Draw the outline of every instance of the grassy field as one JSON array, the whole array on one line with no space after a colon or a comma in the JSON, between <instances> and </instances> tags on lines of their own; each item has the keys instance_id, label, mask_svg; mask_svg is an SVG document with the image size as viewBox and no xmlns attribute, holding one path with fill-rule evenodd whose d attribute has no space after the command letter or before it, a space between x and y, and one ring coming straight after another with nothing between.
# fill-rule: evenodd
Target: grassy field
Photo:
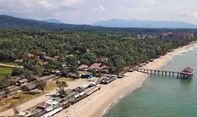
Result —
<instances>
[{"instance_id":1,"label":"grassy field","mask_svg":"<svg viewBox=\"0 0 197 117\"><path fill-rule=\"evenodd\" d=\"M10 76L12 72L12 68L2 67L0 67L0 79L5 77L9 77Z\"/></svg>"},{"instance_id":2,"label":"grassy field","mask_svg":"<svg viewBox=\"0 0 197 117\"><path fill-rule=\"evenodd\" d=\"M4 111L10 108L11 103L12 104L16 105L16 106L21 104L30 100L38 97L44 94L45 93L39 93L31 94L21 93L23 92L19 93L10 97L2 99L1 101L0 99L0 105L1 103L0 108L0 112ZM17 99L13 97L15 97L20 97Z\"/></svg>"}]
</instances>

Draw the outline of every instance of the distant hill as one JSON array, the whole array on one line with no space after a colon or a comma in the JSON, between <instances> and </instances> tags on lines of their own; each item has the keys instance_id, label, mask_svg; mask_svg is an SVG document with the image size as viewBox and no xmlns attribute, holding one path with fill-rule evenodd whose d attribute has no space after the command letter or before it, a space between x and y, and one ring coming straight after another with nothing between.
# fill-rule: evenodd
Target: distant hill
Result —
<instances>
[{"instance_id":1,"label":"distant hill","mask_svg":"<svg viewBox=\"0 0 197 117\"><path fill-rule=\"evenodd\" d=\"M111 20L107 20L99 21L93 24L95 26L113 27L132 28L197 28L197 25L195 25L187 23L182 22L166 21L153 21L137 20L123 20L117 19L113 19Z\"/></svg>"},{"instance_id":2,"label":"distant hill","mask_svg":"<svg viewBox=\"0 0 197 117\"><path fill-rule=\"evenodd\" d=\"M0 29L21 29L28 30L26 29L35 30L54 31L71 30L71 29L75 30L77 29L82 30L86 30L105 31L137 31L136 28L196 28L197 26L190 24L178 22L161 22L145 21L131 20L133 21L119 20L114 20L102 21L98 22L93 25L80 25L70 24L58 23L55 20L43 21L28 19L19 18L11 16L4 15L0 15ZM113 27L111 28L108 27Z\"/></svg>"},{"instance_id":3,"label":"distant hill","mask_svg":"<svg viewBox=\"0 0 197 117\"><path fill-rule=\"evenodd\" d=\"M42 30L49 30L56 31L70 29L85 29L90 28L93 26L83 25L79 25L67 24L63 24L51 23L43 21L28 19L19 18L11 16L4 15L0 15L0 29L26 29L39 30L37 29Z\"/></svg>"},{"instance_id":4,"label":"distant hill","mask_svg":"<svg viewBox=\"0 0 197 117\"><path fill-rule=\"evenodd\" d=\"M62 24L62 22L56 19L45 19L47 20L42 20L49 23L53 23Z\"/></svg>"}]
</instances>

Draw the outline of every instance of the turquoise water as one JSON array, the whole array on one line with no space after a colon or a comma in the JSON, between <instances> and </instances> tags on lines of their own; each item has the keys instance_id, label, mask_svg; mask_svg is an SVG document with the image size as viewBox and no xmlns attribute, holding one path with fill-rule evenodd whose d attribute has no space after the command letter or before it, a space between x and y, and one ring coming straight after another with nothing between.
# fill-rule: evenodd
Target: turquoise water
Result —
<instances>
[{"instance_id":1,"label":"turquoise water","mask_svg":"<svg viewBox=\"0 0 197 117\"><path fill-rule=\"evenodd\" d=\"M153 76L149 76L149 78L144 82L143 86L131 94L122 99L119 103L114 106L104 117L197 117L197 47L193 48L188 51L174 57L172 61L170 61L167 65L160 69L179 71L183 69L184 67L191 66L194 70L194 76L192 80L177 80L176 78Z\"/></svg>"}]
</instances>

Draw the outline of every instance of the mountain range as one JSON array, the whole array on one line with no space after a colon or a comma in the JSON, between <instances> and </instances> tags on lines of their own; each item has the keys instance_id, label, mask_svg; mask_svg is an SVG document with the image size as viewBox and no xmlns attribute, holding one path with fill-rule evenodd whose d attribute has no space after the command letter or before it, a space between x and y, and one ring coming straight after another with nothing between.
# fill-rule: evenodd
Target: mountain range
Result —
<instances>
[{"instance_id":1,"label":"mountain range","mask_svg":"<svg viewBox=\"0 0 197 117\"><path fill-rule=\"evenodd\" d=\"M4 15L0 15L0 29L26 29L39 30L37 29L41 30L45 30L56 31L60 30L75 29L84 29L92 27L93 26L85 25L80 25L68 24L52 23L48 21L44 21L28 19L19 18L11 16Z\"/></svg>"},{"instance_id":2,"label":"mountain range","mask_svg":"<svg viewBox=\"0 0 197 117\"><path fill-rule=\"evenodd\" d=\"M110 29L107 27L110 27L114 29L123 28L179 28L189 28L194 29L192 28L197 28L197 25L181 22L162 21L152 21L134 20L121 20L115 19L103 21L99 21L91 25L85 25L67 24L63 23L60 21L56 19L48 19L43 21L37 20L27 19L19 18L11 16L4 15L0 15L0 29L27 29L38 30L36 29L43 30L47 30L56 31L72 29L83 29L87 30L98 29L106 30Z\"/></svg>"},{"instance_id":3,"label":"mountain range","mask_svg":"<svg viewBox=\"0 0 197 117\"><path fill-rule=\"evenodd\" d=\"M197 28L197 25L195 25L183 22L167 21L156 21L140 20L128 20L114 19L110 19L112 20L107 20L99 21L93 24L95 26L111 27L115 27L130 28Z\"/></svg>"},{"instance_id":4,"label":"mountain range","mask_svg":"<svg viewBox=\"0 0 197 117\"><path fill-rule=\"evenodd\" d=\"M42 20L45 22L51 23L64 24L62 22L56 19L53 18L51 19Z\"/></svg>"}]
</instances>

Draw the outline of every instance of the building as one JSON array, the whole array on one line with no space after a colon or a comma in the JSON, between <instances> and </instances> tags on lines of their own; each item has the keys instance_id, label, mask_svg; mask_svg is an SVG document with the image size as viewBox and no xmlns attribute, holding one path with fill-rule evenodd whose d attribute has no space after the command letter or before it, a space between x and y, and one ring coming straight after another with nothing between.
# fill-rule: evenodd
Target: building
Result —
<instances>
[{"instance_id":1,"label":"building","mask_svg":"<svg viewBox=\"0 0 197 117\"><path fill-rule=\"evenodd\" d=\"M99 70L102 65L102 63L95 63L91 65L88 69L88 71L94 72Z\"/></svg>"},{"instance_id":2,"label":"building","mask_svg":"<svg viewBox=\"0 0 197 117\"><path fill-rule=\"evenodd\" d=\"M36 84L34 83L29 83L25 85L29 90L33 90L37 88Z\"/></svg>"},{"instance_id":3,"label":"building","mask_svg":"<svg viewBox=\"0 0 197 117\"><path fill-rule=\"evenodd\" d=\"M91 72L83 71L79 71L80 77L81 78L85 78L89 79L94 78L94 76Z\"/></svg>"},{"instance_id":4,"label":"building","mask_svg":"<svg viewBox=\"0 0 197 117\"><path fill-rule=\"evenodd\" d=\"M21 85L25 84L29 81L26 79L22 79L18 81L18 84Z\"/></svg>"},{"instance_id":5,"label":"building","mask_svg":"<svg viewBox=\"0 0 197 117\"><path fill-rule=\"evenodd\" d=\"M94 78L94 75L90 74L82 75L84 74L80 75L80 78L85 78L89 79Z\"/></svg>"},{"instance_id":6,"label":"building","mask_svg":"<svg viewBox=\"0 0 197 117\"><path fill-rule=\"evenodd\" d=\"M84 64L83 64L79 66L78 69L79 70L83 71L87 71L89 66Z\"/></svg>"},{"instance_id":7,"label":"building","mask_svg":"<svg viewBox=\"0 0 197 117\"><path fill-rule=\"evenodd\" d=\"M95 63L91 65L88 69L88 71L93 72L100 71L102 73L109 73L109 67L102 63Z\"/></svg>"}]
</instances>

